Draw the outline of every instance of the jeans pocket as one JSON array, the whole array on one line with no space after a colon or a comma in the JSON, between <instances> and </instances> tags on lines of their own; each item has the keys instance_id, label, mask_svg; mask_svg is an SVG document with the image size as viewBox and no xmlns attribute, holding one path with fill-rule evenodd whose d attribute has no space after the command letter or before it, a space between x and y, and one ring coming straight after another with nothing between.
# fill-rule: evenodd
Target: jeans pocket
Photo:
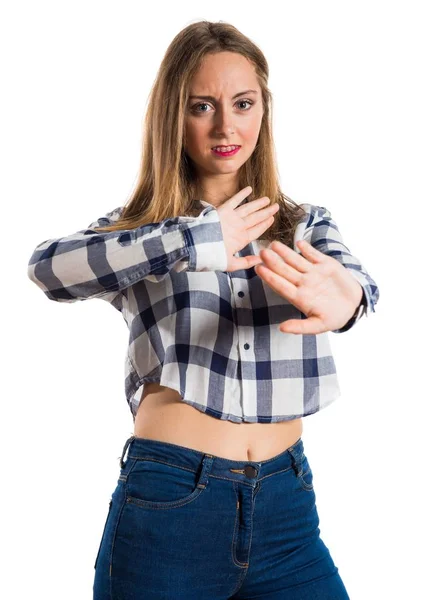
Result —
<instances>
[{"instance_id":1,"label":"jeans pocket","mask_svg":"<svg viewBox=\"0 0 431 600\"><path fill-rule=\"evenodd\" d=\"M112 497L109 503L108 513L105 522L103 530L96 557L94 567L94 569L96 569L97 563L99 556L103 540L106 532L107 526L108 521L112 506Z\"/></svg>"},{"instance_id":2,"label":"jeans pocket","mask_svg":"<svg viewBox=\"0 0 431 600\"><path fill-rule=\"evenodd\" d=\"M142 507L155 509L179 507L197 498L205 488L197 486L199 475L194 471L165 462L146 459L137 459L129 472L126 485L126 502L134 504Z\"/></svg>"},{"instance_id":3,"label":"jeans pocket","mask_svg":"<svg viewBox=\"0 0 431 600\"><path fill-rule=\"evenodd\" d=\"M307 457L303 454L300 461L300 466L298 474L298 478L301 484L302 489L306 491L313 491L314 489L313 478L313 474L310 465L309 465Z\"/></svg>"}]
</instances>

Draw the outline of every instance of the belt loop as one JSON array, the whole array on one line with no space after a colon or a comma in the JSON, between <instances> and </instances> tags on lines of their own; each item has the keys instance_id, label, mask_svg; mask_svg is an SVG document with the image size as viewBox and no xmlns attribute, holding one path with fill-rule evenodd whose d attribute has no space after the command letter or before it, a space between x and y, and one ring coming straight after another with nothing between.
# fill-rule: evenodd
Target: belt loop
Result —
<instances>
[{"instance_id":1,"label":"belt loop","mask_svg":"<svg viewBox=\"0 0 431 600\"><path fill-rule=\"evenodd\" d=\"M201 463L201 470L198 482L197 487L201 488L205 488L208 483L208 473L210 472L212 465L214 461L214 456L209 454L205 453L203 459Z\"/></svg>"},{"instance_id":2,"label":"belt loop","mask_svg":"<svg viewBox=\"0 0 431 600\"><path fill-rule=\"evenodd\" d=\"M125 463L123 460L125 454L127 449L132 441L134 440L136 436L134 435L132 435L132 436L128 438L124 446L120 460L120 465L121 469L124 469L125 465Z\"/></svg>"}]
</instances>

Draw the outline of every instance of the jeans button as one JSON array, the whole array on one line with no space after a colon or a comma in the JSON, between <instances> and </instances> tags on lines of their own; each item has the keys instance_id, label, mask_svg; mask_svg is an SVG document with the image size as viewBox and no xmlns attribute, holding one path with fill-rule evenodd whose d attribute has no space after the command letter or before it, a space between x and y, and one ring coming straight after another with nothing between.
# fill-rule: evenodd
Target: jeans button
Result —
<instances>
[{"instance_id":1,"label":"jeans button","mask_svg":"<svg viewBox=\"0 0 431 600\"><path fill-rule=\"evenodd\" d=\"M248 478L252 478L256 476L257 474L257 470L254 466L250 465L247 465L244 470L245 474Z\"/></svg>"}]
</instances>

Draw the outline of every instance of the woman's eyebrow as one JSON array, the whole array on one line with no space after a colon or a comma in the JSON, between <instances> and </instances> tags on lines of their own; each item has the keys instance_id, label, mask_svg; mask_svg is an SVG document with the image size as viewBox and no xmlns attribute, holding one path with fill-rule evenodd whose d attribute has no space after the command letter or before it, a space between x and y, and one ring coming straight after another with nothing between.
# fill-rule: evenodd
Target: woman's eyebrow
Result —
<instances>
[{"instance_id":1,"label":"woman's eyebrow","mask_svg":"<svg viewBox=\"0 0 431 600\"><path fill-rule=\"evenodd\" d=\"M199 99L210 100L216 102L216 99L212 96L206 95L192 95L188 97L191 99ZM232 99L234 99L240 96L251 93L258 93L257 90L250 89L238 93L233 96Z\"/></svg>"}]
</instances>

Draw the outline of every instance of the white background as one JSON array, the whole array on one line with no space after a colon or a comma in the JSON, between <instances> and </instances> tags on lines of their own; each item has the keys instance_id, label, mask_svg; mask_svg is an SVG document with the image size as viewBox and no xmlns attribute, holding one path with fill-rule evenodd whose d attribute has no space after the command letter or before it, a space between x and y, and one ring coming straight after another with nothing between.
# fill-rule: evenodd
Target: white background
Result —
<instances>
[{"instance_id":1,"label":"white background","mask_svg":"<svg viewBox=\"0 0 431 600\"><path fill-rule=\"evenodd\" d=\"M138 171L143 118L150 89L167 46L180 30L199 19L230 22L261 47L270 65L270 88L274 95L274 131L282 189L292 199L329 208L350 251L358 257L381 289L376 310L345 334L329 334L343 395L327 409L304 419L303 443L313 471L322 538L329 548L352 600L421 599L431 597L430 579L429 410L430 335L428 229L430 214L430 22L426 2L351 1L235 3L96 2L14 2L0 9L1 87L2 314L1 445L3 468L1 524L2 594L8 600L39 596L47 600L92 599L93 567L111 495L116 485L122 448L134 427L123 389L123 364L129 333L120 313L106 302L55 303L27 278L27 263L36 245L47 239L72 234L129 199Z\"/></svg>"}]
</instances>

